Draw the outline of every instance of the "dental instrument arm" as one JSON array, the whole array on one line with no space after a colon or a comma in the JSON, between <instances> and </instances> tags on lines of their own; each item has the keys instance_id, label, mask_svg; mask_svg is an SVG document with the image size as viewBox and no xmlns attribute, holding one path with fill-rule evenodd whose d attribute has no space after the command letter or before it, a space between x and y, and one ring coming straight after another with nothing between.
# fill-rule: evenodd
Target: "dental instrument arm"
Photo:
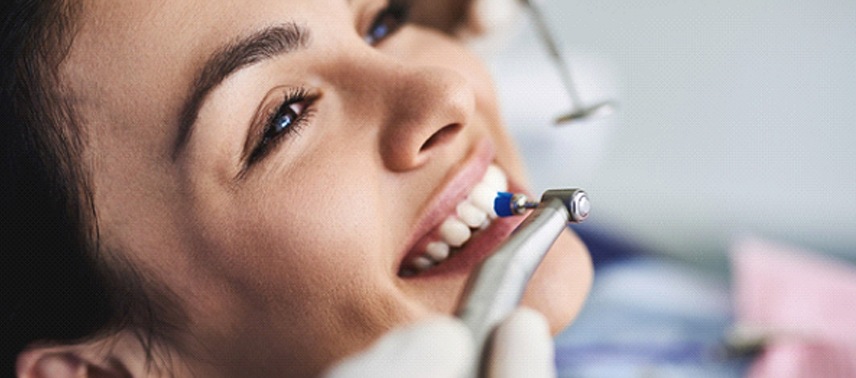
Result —
<instances>
[{"instance_id":1,"label":"dental instrument arm","mask_svg":"<svg viewBox=\"0 0 856 378\"><path fill-rule=\"evenodd\" d=\"M464 291L456 314L472 332L477 348L482 349L486 347L493 331L520 303L529 280L552 245L569 222L578 223L586 219L590 210L590 203L584 191L576 189L552 190L545 192L539 205L525 200L515 201L512 197L500 195L496 200L499 214L519 214L526 208L537 206L533 212L527 217L514 234L477 268L470 278ZM504 206L510 206L510 212L506 210Z\"/></svg>"},{"instance_id":2,"label":"dental instrument arm","mask_svg":"<svg viewBox=\"0 0 856 378\"><path fill-rule=\"evenodd\" d=\"M462 323L470 330L476 353L476 364L470 373L474 376L492 371L497 361L502 359L484 355L486 349L491 348L494 354L501 345L529 345L524 342L506 343L492 339L500 324L516 311L531 277L552 245L568 224L582 222L588 216L590 204L583 190L572 189L545 192L540 204L526 201L524 197L516 195L501 196L506 206L496 209L499 215L522 215L526 209L535 209L512 236L478 267L469 280L460 301L457 312L460 322L453 322L445 326L455 328ZM615 102L607 101L588 106L580 98L567 64L551 34L536 0L467 0L462 1L414 1L411 14L416 22L429 25L463 37L505 30L517 16L518 5L522 4L530 9L538 32L557 68L571 100L572 109L569 113L558 118L555 123L564 123L607 114L615 110ZM377 348L353 358L344 371L356 374L339 376L377 376L377 372L396 372L385 376L400 376L409 371L426 371L409 364L410 359L398 355L404 351L416 351L414 361L423 361L426 356L439 351L446 352L446 362L471 361L472 357L461 351L460 342L444 337L443 329L428 324L415 329L398 331L385 337ZM434 342L428 349L408 348L401 340L413 342ZM453 373L446 375L441 371L432 370L429 377L461 376ZM525 376L542 377L531 368ZM389 369L393 366L406 368L399 371ZM361 370L355 366L369 366L368 370ZM381 362L371 366L372 361Z\"/></svg>"},{"instance_id":3,"label":"dental instrument arm","mask_svg":"<svg viewBox=\"0 0 856 378\"><path fill-rule=\"evenodd\" d=\"M459 319L441 317L395 330L386 335L368 349L337 363L324 376L328 378L423 376L441 378L461 377L465 372L472 376L509 377L522 376L544 378L555 376L553 346L546 319L538 312L518 307L528 281L555 240L568 223L579 223L586 219L590 210L589 198L581 189L545 191L540 203L528 201L525 196L505 193L498 196L494 206L500 216L522 215L529 209L535 209L523 222L515 233L478 267L469 280L457 312Z\"/></svg>"}]
</instances>

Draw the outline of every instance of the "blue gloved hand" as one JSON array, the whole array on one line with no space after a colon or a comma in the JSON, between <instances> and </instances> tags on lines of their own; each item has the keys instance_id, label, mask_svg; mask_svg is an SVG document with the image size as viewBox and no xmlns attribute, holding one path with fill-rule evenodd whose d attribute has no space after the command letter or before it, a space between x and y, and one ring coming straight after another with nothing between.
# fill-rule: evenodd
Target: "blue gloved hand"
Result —
<instances>
[{"instance_id":1,"label":"blue gloved hand","mask_svg":"<svg viewBox=\"0 0 856 378\"><path fill-rule=\"evenodd\" d=\"M424 377L439 378L466 377L480 362L469 330L456 318L442 317L394 330L383 337L368 349L337 364L327 373L326 378L385 377ZM492 352L485 363L487 376L491 378L512 377L529 377L540 378L555 377L554 348L546 319L538 312L528 309L517 309L497 329L492 345Z\"/></svg>"}]
</instances>

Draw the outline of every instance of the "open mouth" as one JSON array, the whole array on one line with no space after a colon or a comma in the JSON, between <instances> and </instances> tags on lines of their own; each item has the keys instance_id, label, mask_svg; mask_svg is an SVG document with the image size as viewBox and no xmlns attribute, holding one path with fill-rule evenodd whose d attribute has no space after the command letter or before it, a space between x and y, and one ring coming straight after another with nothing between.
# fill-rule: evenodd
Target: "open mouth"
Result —
<instances>
[{"instance_id":1,"label":"open mouth","mask_svg":"<svg viewBox=\"0 0 856 378\"><path fill-rule=\"evenodd\" d=\"M498 192L508 190L509 184L506 173L497 165L489 164L480 181L465 194L444 217L438 217L439 223L418 240L404 258L398 273L401 277L422 276L445 270L450 265L471 266L486 256L522 219L497 218L494 208L494 200ZM465 259L463 255L468 255Z\"/></svg>"}]
</instances>

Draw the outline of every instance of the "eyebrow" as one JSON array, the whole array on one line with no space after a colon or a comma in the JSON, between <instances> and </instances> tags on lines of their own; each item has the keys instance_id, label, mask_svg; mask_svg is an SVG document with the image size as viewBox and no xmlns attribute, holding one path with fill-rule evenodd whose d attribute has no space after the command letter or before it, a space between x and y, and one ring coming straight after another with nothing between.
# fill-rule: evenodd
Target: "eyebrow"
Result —
<instances>
[{"instance_id":1,"label":"eyebrow","mask_svg":"<svg viewBox=\"0 0 856 378\"><path fill-rule=\"evenodd\" d=\"M249 66L274 57L307 47L309 43L310 35L308 30L293 22L289 22L263 29L222 47L213 53L204 64L190 90L187 100L183 105L179 120L179 129L172 155L174 161L179 157L191 136L202 104L208 94L228 77L234 73Z\"/></svg>"}]
</instances>

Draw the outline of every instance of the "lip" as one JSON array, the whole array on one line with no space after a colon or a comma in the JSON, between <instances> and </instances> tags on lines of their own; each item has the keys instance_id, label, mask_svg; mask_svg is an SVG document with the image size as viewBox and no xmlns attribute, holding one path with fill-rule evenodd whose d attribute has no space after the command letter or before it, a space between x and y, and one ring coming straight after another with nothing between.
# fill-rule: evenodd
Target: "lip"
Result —
<instances>
[{"instance_id":1,"label":"lip","mask_svg":"<svg viewBox=\"0 0 856 378\"><path fill-rule=\"evenodd\" d=\"M491 141L486 139L475 145L471 152L459 169L450 176L446 183L440 186L430 200L406 244L394 269L397 274L405 262L424 253L423 247L430 241L439 239L436 230L447 217L455 212L455 208L480 181L489 166L495 160L495 149ZM488 228L477 232L460 251L426 272L410 277L400 277L408 280L433 277L457 273L469 272L500 245L526 217L520 216L494 219ZM509 177L509 190L515 192L526 191Z\"/></svg>"}]
</instances>

